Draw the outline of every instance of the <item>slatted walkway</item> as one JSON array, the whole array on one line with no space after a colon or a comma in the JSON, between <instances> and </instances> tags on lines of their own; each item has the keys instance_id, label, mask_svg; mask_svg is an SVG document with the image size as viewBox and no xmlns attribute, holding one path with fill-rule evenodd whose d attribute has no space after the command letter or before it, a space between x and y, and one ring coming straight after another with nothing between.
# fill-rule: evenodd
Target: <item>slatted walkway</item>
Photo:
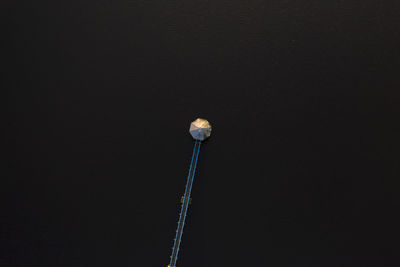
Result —
<instances>
[{"instance_id":1,"label":"slatted walkway","mask_svg":"<svg viewBox=\"0 0 400 267\"><path fill-rule=\"evenodd\" d=\"M185 194L184 194L180 213L179 218L178 225L175 238L171 257L169 267L175 267L178 256L179 249L182 237L185 221L190 200L190 196L194 178L197 164L198 156L200 151L201 141L196 140L193 151L189 172L186 185Z\"/></svg>"}]
</instances>

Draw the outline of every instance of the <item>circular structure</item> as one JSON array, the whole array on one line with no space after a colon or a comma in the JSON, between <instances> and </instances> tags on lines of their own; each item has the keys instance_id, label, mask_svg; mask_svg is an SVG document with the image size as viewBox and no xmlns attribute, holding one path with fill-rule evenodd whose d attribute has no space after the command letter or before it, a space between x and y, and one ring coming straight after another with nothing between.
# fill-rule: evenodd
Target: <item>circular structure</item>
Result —
<instances>
[{"instance_id":1,"label":"circular structure","mask_svg":"<svg viewBox=\"0 0 400 267\"><path fill-rule=\"evenodd\" d=\"M206 120L205 119L197 118L196 120L191 123L189 131L192 136L195 140L198 140L202 141L208 138L211 134L211 127L210 123Z\"/></svg>"}]
</instances>

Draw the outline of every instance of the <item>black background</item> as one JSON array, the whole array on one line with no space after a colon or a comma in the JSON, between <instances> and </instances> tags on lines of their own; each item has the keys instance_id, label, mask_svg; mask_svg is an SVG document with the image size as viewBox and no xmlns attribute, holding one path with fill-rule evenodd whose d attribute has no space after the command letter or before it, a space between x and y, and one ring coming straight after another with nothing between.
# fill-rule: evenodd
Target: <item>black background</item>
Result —
<instances>
[{"instance_id":1,"label":"black background","mask_svg":"<svg viewBox=\"0 0 400 267\"><path fill-rule=\"evenodd\" d=\"M187 267L238 266L400 266L400 171L399 90L400 5L398 1L348 0L333 1L255 0L131 0L103 1L29 1L4 4L1 12L6 21L1 40L6 44L3 83L7 93L6 149L1 188L1 266L164 266L168 264L177 223L180 197L183 193L194 141L188 133L189 123L197 117L205 117L213 124L213 135L202 147L192 195L193 199L185 229L178 265Z\"/></svg>"}]
</instances>

